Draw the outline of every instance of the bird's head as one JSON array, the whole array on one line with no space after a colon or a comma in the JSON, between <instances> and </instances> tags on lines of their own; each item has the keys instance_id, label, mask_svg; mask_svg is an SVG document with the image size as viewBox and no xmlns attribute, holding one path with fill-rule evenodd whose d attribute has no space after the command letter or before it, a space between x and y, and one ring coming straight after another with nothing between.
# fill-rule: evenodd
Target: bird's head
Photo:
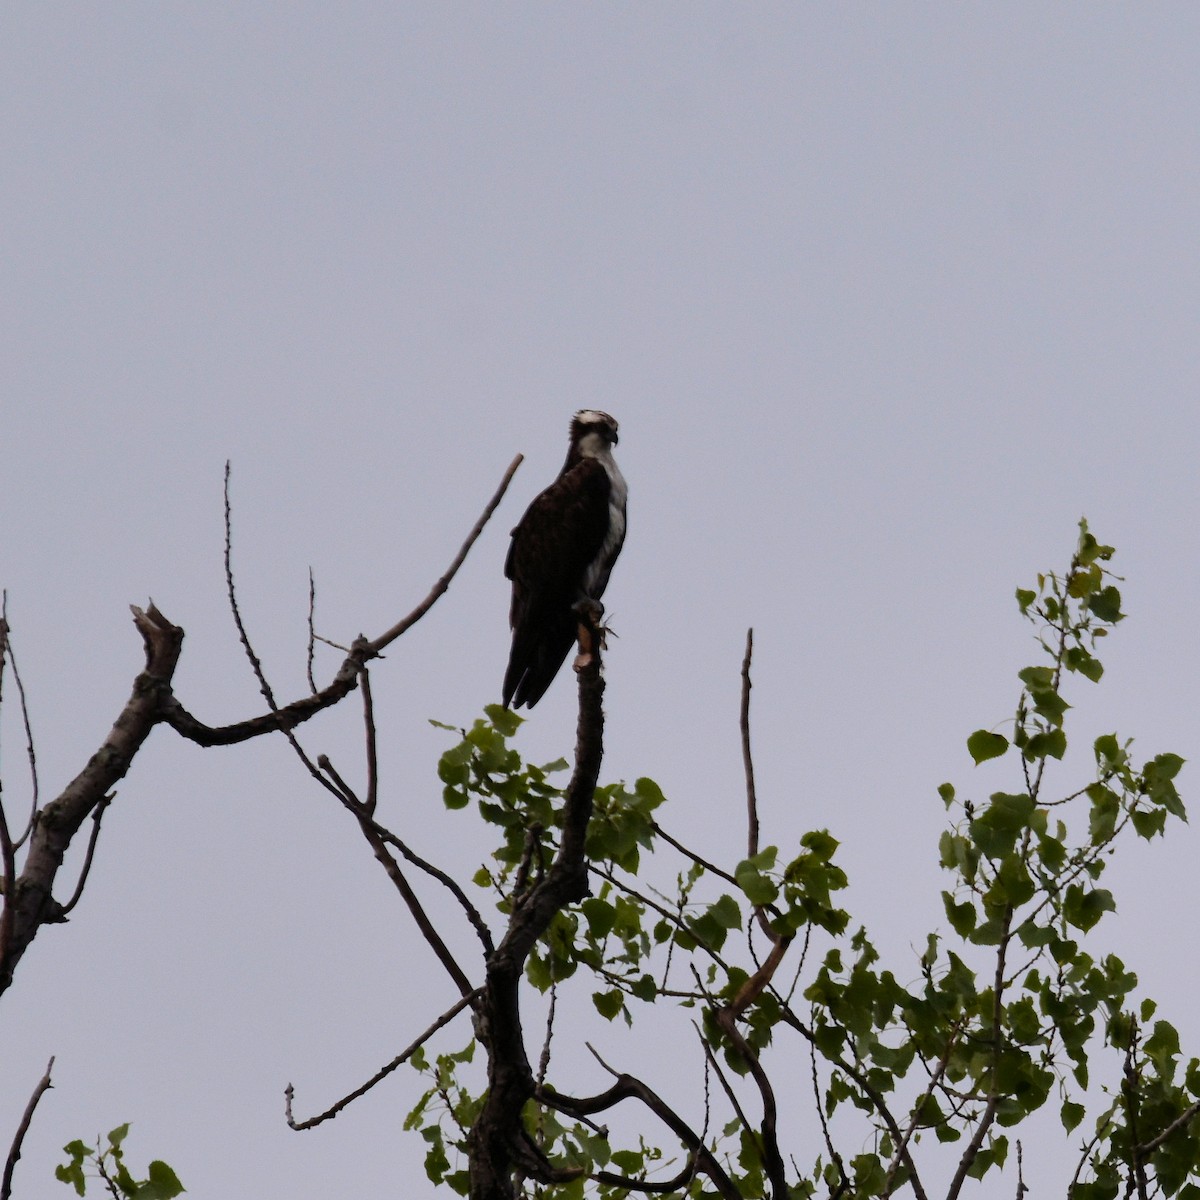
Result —
<instances>
[{"instance_id":1,"label":"bird's head","mask_svg":"<svg viewBox=\"0 0 1200 1200\"><path fill-rule=\"evenodd\" d=\"M572 446L584 455L593 455L601 453L618 443L618 423L612 416L602 411L588 409L577 412L572 421L570 436Z\"/></svg>"}]
</instances>

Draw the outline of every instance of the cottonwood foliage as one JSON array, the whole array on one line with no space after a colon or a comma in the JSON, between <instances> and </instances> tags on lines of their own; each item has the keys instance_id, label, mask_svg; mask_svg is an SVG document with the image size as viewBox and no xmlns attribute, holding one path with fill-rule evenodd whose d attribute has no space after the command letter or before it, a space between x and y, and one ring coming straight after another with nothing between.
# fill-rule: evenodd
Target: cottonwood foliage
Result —
<instances>
[{"instance_id":1,"label":"cottonwood foliage","mask_svg":"<svg viewBox=\"0 0 1200 1200\"><path fill-rule=\"evenodd\" d=\"M1170 752L1139 760L1130 740L1112 732L1083 747L1068 741L1071 693L1102 682L1100 647L1124 616L1111 556L1084 524L1066 571L1040 575L1015 597L1039 644L1037 660L1019 671L1015 715L966 739L975 764L1002 758L1010 789L981 797L970 784L937 788L949 820L937 846L946 924L928 934L921 954L880 946L840 901L847 882L830 831L812 830L795 847L755 846L739 862L707 863L668 834L669 804L651 779L597 788L585 842L591 894L556 911L525 961L526 999L583 988L603 1021L639 1023L652 1006L676 1006L684 1033L694 1026L695 1079L705 1073L705 1092L680 1084L682 1064L606 1064L617 1081L604 1098L572 1099L545 1052L522 1116L526 1135L554 1171L516 1172L515 1193L570 1198L656 1191L675 1196L880 1197L902 1191L955 1198L980 1180L1020 1197L1026 1189L1018 1141L1032 1117L1049 1123L1071 1165L1071 1200L1108 1200L1119 1195L1200 1197L1200 1062L1182 1056L1177 1032L1137 990L1135 973L1102 946L1102 925L1117 903L1102 882L1112 855L1132 838L1157 839L1186 814L1175 781L1184 760ZM496 847L473 881L511 921L559 852L565 762L527 764L511 744L521 719L491 706L439 761L446 806L474 814L495 831ZM466 1196L472 1131L486 1100L473 1037L445 1053L422 1046L411 1059L427 1086L405 1122L425 1140L428 1178ZM639 1135L622 1138L597 1121L620 1101L636 1107ZM1023 1170L1038 1179L1042 1172L1027 1153Z\"/></svg>"}]
</instances>

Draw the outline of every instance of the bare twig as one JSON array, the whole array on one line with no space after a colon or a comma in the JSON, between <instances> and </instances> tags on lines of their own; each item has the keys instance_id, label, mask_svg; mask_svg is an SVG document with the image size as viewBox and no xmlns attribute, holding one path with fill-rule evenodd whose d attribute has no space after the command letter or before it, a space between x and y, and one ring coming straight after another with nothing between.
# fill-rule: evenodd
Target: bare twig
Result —
<instances>
[{"instance_id":1,"label":"bare twig","mask_svg":"<svg viewBox=\"0 0 1200 1200\"><path fill-rule=\"evenodd\" d=\"M557 1001L557 985L552 981L550 988L550 999L546 1022L546 1030L536 1078L536 1084L539 1089L543 1086L550 1062L553 1033Z\"/></svg>"},{"instance_id":2,"label":"bare twig","mask_svg":"<svg viewBox=\"0 0 1200 1200\"><path fill-rule=\"evenodd\" d=\"M895 1144L902 1140L903 1134L883 1094L870 1081L866 1074L842 1055L835 1053L823 1052L823 1057L850 1079L870 1101L879 1117L887 1128ZM799 1033L815 1050L817 1046L816 1034L794 1012L790 1007L781 1003L780 1019ZM910 1152L906 1149L903 1157L905 1166L909 1174L908 1182L918 1200L929 1200Z\"/></svg>"},{"instance_id":3,"label":"bare twig","mask_svg":"<svg viewBox=\"0 0 1200 1200\"><path fill-rule=\"evenodd\" d=\"M76 887L69 901L61 907L64 918L75 907L81 897L89 875L99 835L102 817L104 812L115 797L115 793L109 793L100 800L92 814L93 827L89 839L84 861Z\"/></svg>"},{"instance_id":4,"label":"bare twig","mask_svg":"<svg viewBox=\"0 0 1200 1200\"><path fill-rule=\"evenodd\" d=\"M453 578L501 500L513 476L523 460L523 455L518 454L511 462L496 492L471 531L445 574L439 579L425 599L406 617L370 643L372 650L376 655L404 633L424 615L448 588Z\"/></svg>"},{"instance_id":5,"label":"bare twig","mask_svg":"<svg viewBox=\"0 0 1200 1200\"><path fill-rule=\"evenodd\" d=\"M14 841L14 850L20 850L28 838L38 811L40 790L36 754L27 697L11 640L11 631L7 619L7 593L4 592L0 601L0 677L3 671L3 661L5 657L11 667L16 688L26 742L26 752L29 764L31 787L31 796L29 816L22 832Z\"/></svg>"},{"instance_id":6,"label":"bare twig","mask_svg":"<svg viewBox=\"0 0 1200 1200\"><path fill-rule=\"evenodd\" d=\"M752 685L750 671L753 648L753 628L747 630L746 648L741 671L742 682L740 712L740 729L745 777L748 821L748 858L757 855L759 848L759 822L753 760L751 752L749 715L750 711L750 694Z\"/></svg>"},{"instance_id":7,"label":"bare twig","mask_svg":"<svg viewBox=\"0 0 1200 1200\"><path fill-rule=\"evenodd\" d=\"M713 863L706 860L674 838L660 825L655 821L651 821L651 827L655 834L691 861L727 882L737 886L737 882L735 876Z\"/></svg>"},{"instance_id":8,"label":"bare twig","mask_svg":"<svg viewBox=\"0 0 1200 1200\"><path fill-rule=\"evenodd\" d=\"M17 876L14 847L2 804L0 804L0 855L3 865L3 906L0 912L0 963L6 960L12 938L16 906L16 884Z\"/></svg>"},{"instance_id":9,"label":"bare twig","mask_svg":"<svg viewBox=\"0 0 1200 1200\"><path fill-rule=\"evenodd\" d=\"M224 554L224 567L228 601L240 641L259 683L261 692L274 714L279 708L260 661L249 639L237 602L232 565L232 513L230 492L231 462L226 460L224 476L224 523L225 531Z\"/></svg>"},{"instance_id":10,"label":"bare twig","mask_svg":"<svg viewBox=\"0 0 1200 1200\"><path fill-rule=\"evenodd\" d=\"M843 1190L848 1180L842 1158L833 1145L829 1129L824 1105L821 1099L816 1057L816 1043L811 1039L809 1043L810 1063L810 1073L815 1105L825 1145L831 1161L836 1167L840 1176L839 1193Z\"/></svg>"},{"instance_id":11,"label":"bare twig","mask_svg":"<svg viewBox=\"0 0 1200 1200\"><path fill-rule=\"evenodd\" d=\"M3 869L3 908L0 914L0 961L4 961L11 938L14 915L14 899L17 874L16 870L14 845L3 802L3 781L0 775L0 857ZM0 700L2 695L4 669L9 657L9 628L7 620L7 595L5 591L0 596Z\"/></svg>"},{"instance_id":12,"label":"bare twig","mask_svg":"<svg viewBox=\"0 0 1200 1200\"><path fill-rule=\"evenodd\" d=\"M713 1051L711 1044L703 1035L698 1026L692 1022L705 1053L707 1063L715 1072L735 1115L742 1126L748 1129L750 1125L749 1119L742 1107L739 1100Z\"/></svg>"},{"instance_id":13,"label":"bare twig","mask_svg":"<svg viewBox=\"0 0 1200 1200\"><path fill-rule=\"evenodd\" d=\"M955 1024L952 1028L944 1050L926 1088L914 1105L901 1142L895 1148L889 1163L882 1198L891 1196L896 1186L897 1174L907 1148L919 1125L923 1110L926 1104L936 1091L948 1067L955 1043L961 1028L961 1024Z\"/></svg>"},{"instance_id":14,"label":"bare twig","mask_svg":"<svg viewBox=\"0 0 1200 1200\"><path fill-rule=\"evenodd\" d=\"M360 674L360 682L363 699L367 769L367 792L364 808L367 815L374 815L378 797L378 765L376 743L376 729L370 685L369 670L364 666Z\"/></svg>"},{"instance_id":15,"label":"bare twig","mask_svg":"<svg viewBox=\"0 0 1200 1200\"><path fill-rule=\"evenodd\" d=\"M43 1095L52 1086L51 1077L55 1059L51 1057L43 1077L36 1086L25 1109L20 1123L15 1134L6 1162L0 1186L0 1200L10 1200L13 1173L17 1162L21 1156L23 1142L31 1123L35 1110Z\"/></svg>"},{"instance_id":16,"label":"bare twig","mask_svg":"<svg viewBox=\"0 0 1200 1200\"><path fill-rule=\"evenodd\" d=\"M413 1042L365 1083L347 1095L321 1114L299 1122L294 1120L292 1106L294 1089L290 1082L285 1089L285 1113L288 1126L295 1131L306 1130L333 1118L353 1101L362 1096L411 1057L432 1035L449 1023L461 1012L478 998L479 992L473 992L463 996L450 1008L440 1016Z\"/></svg>"},{"instance_id":17,"label":"bare twig","mask_svg":"<svg viewBox=\"0 0 1200 1200\"><path fill-rule=\"evenodd\" d=\"M309 575L308 638L306 660L306 675L310 688L311 693L315 695L318 690L315 682L314 670L315 645L317 638L315 627L315 604L316 600L315 579L313 570L310 565Z\"/></svg>"},{"instance_id":18,"label":"bare twig","mask_svg":"<svg viewBox=\"0 0 1200 1200\"><path fill-rule=\"evenodd\" d=\"M396 860L389 854L384 840L376 833L372 822L364 816L360 823L360 827L376 857L401 895L421 933L463 996L468 996L476 990L435 928Z\"/></svg>"},{"instance_id":19,"label":"bare twig","mask_svg":"<svg viewBox=\"0 0 1200 1200\"><path fill-rule=\"evenodd\" d=\"M595 1171L588 1178L609 1186L646 1194L665 1194L675 1192L686 1192L687 1186L697 1173L697 1154L689 1153L681 1171L671 1179L654 1182L636 1179L605 1170Z\"/></svg>"},{"instance_id":20,"label":"bare twig","mask_svg":"<svg viewBox=\"0 0 1200 1200\"><path fill-rule=\"evenodd\" d=\"M491 953L494 948L491 932L478 910L471 902L462 888L451 876L418 855L394 834L378 823L372 820L370 824L377 834L388 844L399 851L406 860L439 882L449 890L458 902L475 931L486 953Z\"/></svg>"}]
</instances>

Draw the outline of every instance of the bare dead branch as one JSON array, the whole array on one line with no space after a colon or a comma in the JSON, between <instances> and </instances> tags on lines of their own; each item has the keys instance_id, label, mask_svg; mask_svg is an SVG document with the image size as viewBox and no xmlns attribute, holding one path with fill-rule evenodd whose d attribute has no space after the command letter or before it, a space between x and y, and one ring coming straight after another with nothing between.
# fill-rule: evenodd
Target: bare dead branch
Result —
<instances>
[{"instance_id":1,"label":"bare dead branch","mask_svg":"<svg viewBox=\"0 0 1200 1200\"><path fill-rule=\"evenodd\" d=\"M279 707L266 677L261 663L248 637L240 612L237 600L232 565L232 513L230 492L231 462L226 460L224 476L224 525L225 531L224 554L224 567L229 605L241 643L260 686L261 692L273 713L277 712Z\"/></svg>"},{"instance_id":2,"label":"bare dead branch","mask_svg":"<svg viewBox=\"0 0 1200 1200\"><path fill-rule=\"evenodd\" d=\"M142 636L146 657L145 668L134 681L132 693L100 748L60 795L42 808L30 835L23 867L6 902L13 907L11 935L0 964L0 993L8 987L19 961L43 924L65 920L61 906L53 898L53 886L67 848L83 823L129 769L131 762L159 719L161 698L169 688L182 645L183 631L169 622L152 603L148 610L133 607L134 622Z\"/></svg>"},{"instance_id":3,"label":"bare dead branch","mask_svg":"<svg viewBox=\"0 0 1200 1200\"><path fill-rule=\"evenodd\" d=\"M782 958L791 939L780 939L774 946L770 956L729 1005L719 1005L704 984L694 966L692 970L698 989L704 992L714 1019L743 1060L759 1092L763 1108L763 1117L759 1132L765 1170L776 1200L785 1200L788 1193L785 1170L777 1134L777 1104L773 1088L757 1054L737 1027L737 1018L767 984ZM762 983L755 983L761 975ZM747 1122L745 1128L752 1129Z\"/></svg>"},{"instance_id":4,"label":"bare dead branch","mask_svg":"<svg viewBox=\"0 0 1200 1200\"><path fill-rule=\"evenodd\" d=\"M6 1162L3 1176L0 1180L0 1200L10 1200L12 1192L12 1177L16 1164L21 1156L23 1142L31 1123L36 1108L45 1092L52 1086L51 1077L55 1059L51 1056L45 1073L35 1088L25 1109L20 1123L15 1134Z\"/></svg>"},{"instance_id":5,"label":"bare dead branch","mask_svg":"<svg viewBox=\"0 0 1200 1200\"><path fill-rule=\"evenodd\" d=\"M458 898L487 950L491 948L490 932L457 883L444 873L415 854L397 837L373 820L365 805L335 769L327 755L320 755L316 764L324 774L317 774L318 780L354 815L368 844L406 903L420 931L462 993L467 994L473 990L467 977L436 930L399 866L387 849L389 844L400 850L407 859L443 883ZM301 750L301 758L309 765Z\"/></svg>"},{"instance_id":6,"label":"bare dead branch","mask_svg":"<svg viewBox=\"0 0 1200 1200\"><path fill-rule=\"evenodd\" d=\"M366 1082L319 1115L298 1122L294 1120L292 1106L294 1094L293 1085L289 1082L285 1089L285 1106L286 1122L291 1129L297 1131L307 1130L333 1118L351 1103L365 1094L411 1057L431 1037L477 999L480 994L476 991L463 996L436 1020L414 1041Z\"/></svg>"},{"instance_id":7,"label":"bare dead branch","mask_svg":"<svg viewBox=\"0 0 1200 1200\"><path fill-rule=\"evenodd\" d=\"M328 790L356 816L362 811L363 805L353 790L340 775L326 754L318 755L315 765L318 769L318 777Z\"/></svg>"},{"instance_id":8,"label":"bare dead branch","mask_svg":"<svg viewBox=\"0 0 1200 1200\"><path fill-rule=\"evenodd\" d=\"M2 865L3 907L0 911L0 963L5 959L11 938L13 919L13 906L10 899L15 893L16 874L15 851L3 801L3 780L0 774L0 861ZM0 593L0 701L2 701L4 669L9 659L9 627L7 619L7 591Z\"/></svg>"},{"instance_id":9,"label":"bare dead branch","mask_svg":"<svg viewBox=\"0 0 1200 1200\"><path fill-rule=\"evenodd\" d=\"M226 726L209 726L192 715L173 694L163 698L160 718L180 735L204 747L236 744L277 731L291 730L337 703L356 687L362 666L372 656L367 639L357 639L329 685L312 695L306 696L265 714Z\"/></svg>"}]
</instances>

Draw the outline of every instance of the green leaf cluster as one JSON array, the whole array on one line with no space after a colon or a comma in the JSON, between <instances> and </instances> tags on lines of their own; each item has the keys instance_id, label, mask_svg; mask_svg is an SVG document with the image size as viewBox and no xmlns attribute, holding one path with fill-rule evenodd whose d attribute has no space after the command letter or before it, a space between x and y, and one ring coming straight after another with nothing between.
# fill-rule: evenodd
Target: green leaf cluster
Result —
<instances>
[{"instance_id":1,"label":"green leaf cluster","mask_svg":"<svg viewBox=\"0 0 1200 1200\"><path fill-rule=\"evenodd\" d=\"M109 1194L132 1200L173 1200L185 1191L172 1168L162 1161L154 1160L148 1165L146 1179L136 1180L126 1165L123 1145L131 1126L126 1123L110 1131L104 1143L98 1138L94 1146L77 1139L63 1147L69 1159L55 1168L55 1179L73 1186L77 1196L86 1196L88 1179L99 1179Z\"/></svg>"}]
</instances>

